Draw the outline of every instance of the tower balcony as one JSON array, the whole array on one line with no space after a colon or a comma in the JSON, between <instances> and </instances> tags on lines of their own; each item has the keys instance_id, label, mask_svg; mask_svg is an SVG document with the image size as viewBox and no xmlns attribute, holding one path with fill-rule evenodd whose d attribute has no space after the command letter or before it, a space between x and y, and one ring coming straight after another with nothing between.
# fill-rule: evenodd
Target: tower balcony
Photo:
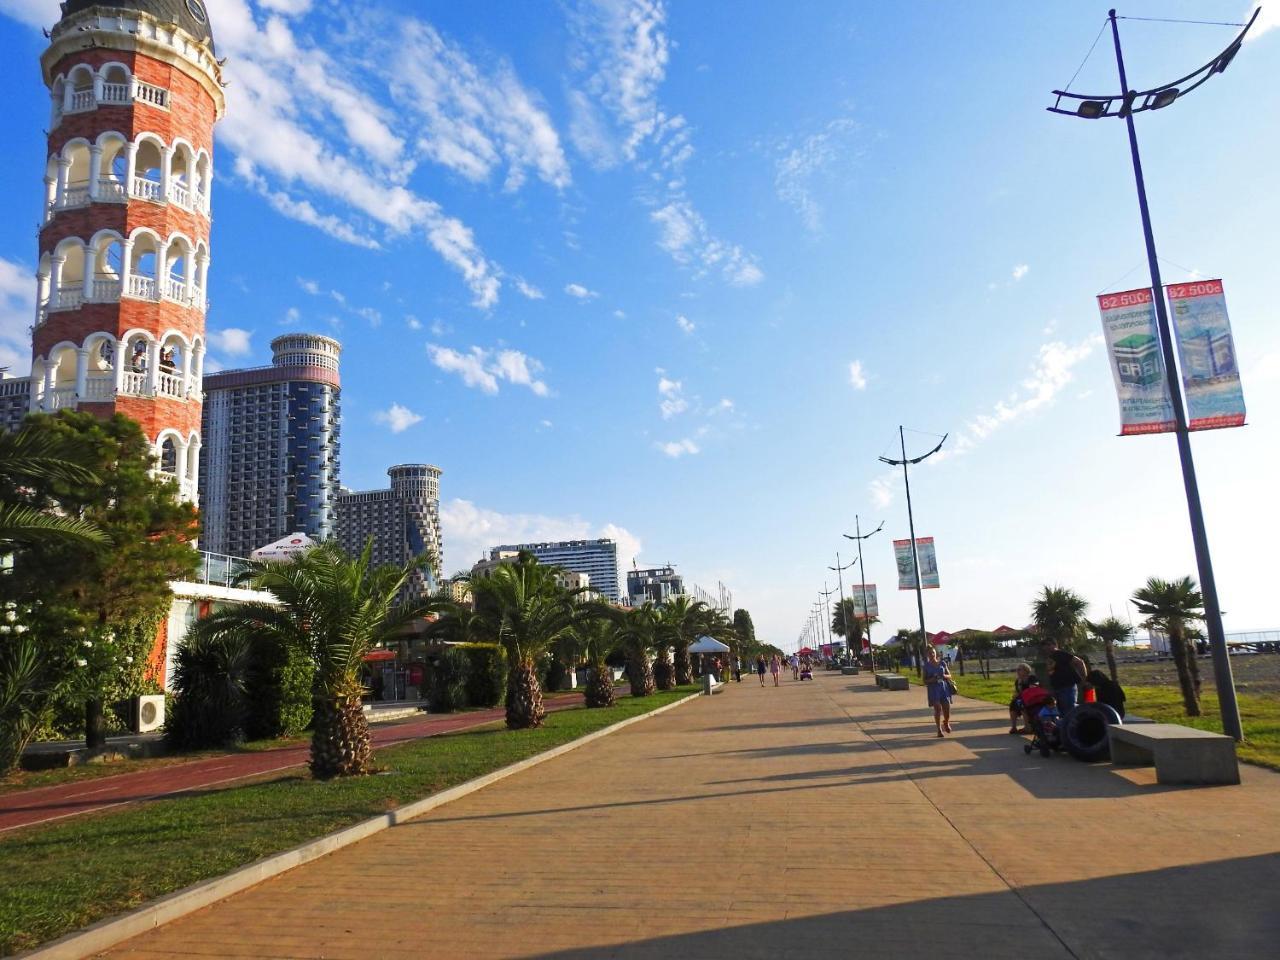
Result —
<instances>
[{"instance_id":1,"label":"tower balcony","mask_svg":"<svg viewBox=\"0 0 1280 960\"><path fill-rule=\"evenodd\" d=\"M90 189L89 180L67 184L58 196L55 185L53 198L46 203L46 221L59 211L82 208L93 203L124 203L131 199L160 204L173 204L187 211L209 215L210 207L207 193L196 192L180 182L171 182L166 191L161 181L135 175L127 186L123 180L110 176L100 176L97 181L96 191Z\"/></svg>"},{"instance_id":2,"label":"tower balcony","mask_svg":"<svg viewBox=\"0 0 1280 960\"><path fill-rule=\"evenodd\" d=\"M94 111L100 106L130 106L139 103L161 110L168 110L170 106L170 92L166 89L128 76L122 65L113 76L109 67L105 74L94 75L86 66L75 81L79 86L68 83L60 87L55 86L53 102L53 124L56 128L64 116Z\"/></svg>"}]
</instances>

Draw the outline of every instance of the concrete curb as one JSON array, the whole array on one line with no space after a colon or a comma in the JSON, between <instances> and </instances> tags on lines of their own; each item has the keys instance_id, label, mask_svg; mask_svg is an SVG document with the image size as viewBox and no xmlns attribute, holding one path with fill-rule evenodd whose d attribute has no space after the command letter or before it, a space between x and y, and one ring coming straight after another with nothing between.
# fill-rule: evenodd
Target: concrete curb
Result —
<instances>
[{"instance_id":1,"label":"concrete curb","mask_svg":"<svg viewBox=\"0 0 1280 960\"><path fill-rule=\"evenodd\" d=\"M411 819L638 722L658 715L700 696L692 694L664 706L621 721L554 748L352 826L259 861L217 878L199 883L161 898L121 916L106 919L33 950L16 955L15 960L83 960L157 927L192 913L280 874L362 840L376 833Z\"/></svg>"}]
</instances>

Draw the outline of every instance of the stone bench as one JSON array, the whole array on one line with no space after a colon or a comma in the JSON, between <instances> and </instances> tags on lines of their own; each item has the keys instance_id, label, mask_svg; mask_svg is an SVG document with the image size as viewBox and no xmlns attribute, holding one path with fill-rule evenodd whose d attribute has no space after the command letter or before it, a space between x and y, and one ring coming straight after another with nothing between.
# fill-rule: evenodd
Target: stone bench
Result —
<instances>
[{"instance_id":1,"label":"stone bench","mask_svg":"<svg viewBox=\"0 0 1280 960\"><path fill-rule=\"evenodd\" d=\"M1117 765L1155 766L1158 783L1164 784L1238 784L1240 779L1234 741L1228 736L1174 724L1146 723L1131 726L1127 724L1107 727L1112 762Z\"/></svg>"},{"instance_id":2,"label":"stone bench","mask_svg":"<svg viewBox=\"0 0 1280 960\"><path fill-rule=\"evenodd\" d=\"M889 690L909 690L909 681L907 677L902 675L889 673L880 673L876 675L876 682L879 687Z\"/></svg>"},{"instance_id":3,"label":"stone bench","mask_svg":"<svg viewBox=\"0 0 1280 960\"><path fill-rule=\"evenodd\" d=\"M860 669L856 664L851 666L842 666L841 671L842 675L859 675Z\"/></svg>"}]
</instances>

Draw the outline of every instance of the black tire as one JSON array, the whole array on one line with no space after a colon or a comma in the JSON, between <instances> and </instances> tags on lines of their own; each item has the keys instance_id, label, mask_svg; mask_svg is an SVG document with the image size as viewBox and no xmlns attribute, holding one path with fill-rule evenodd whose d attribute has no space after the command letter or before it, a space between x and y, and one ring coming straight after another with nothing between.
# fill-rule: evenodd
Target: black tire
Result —
<instances>
[{"instance_id":1,"label":"black tire","mask_svg":"<svg viewBox=\"0 0 1280 960\"><path fill-rule=\"evenodd\" d=\"M1026 743L1023 748L1025 754L1030 755L1033 749L1031 743Z\"/></svg>"},{"instance_id":2,"label":"black tire","mask_svg":"<svg viewBox=\"0 0 1280 960\"><path fill-rule=\"evenodd\" d=\"M1106 727L1113 725L1121 725L1122 721L1117 712L1108 705L1100 703L1087 703L1075 708L1061 727L1062 741L1068 752L1077 759L1089 763L1101 762L1110 759L1109 741Z\"/></svg>"}]
</instances>

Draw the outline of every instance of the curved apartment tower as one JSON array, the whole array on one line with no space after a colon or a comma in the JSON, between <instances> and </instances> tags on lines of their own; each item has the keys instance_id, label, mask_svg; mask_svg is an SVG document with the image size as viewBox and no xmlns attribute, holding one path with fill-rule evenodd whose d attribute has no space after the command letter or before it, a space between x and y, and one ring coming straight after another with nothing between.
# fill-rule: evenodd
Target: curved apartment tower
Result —
<instances>
[{"instance_id":1,"label":"curved apartment tower","mask_svg":"<svg viewBox=\"0 0 1280 960\"><path fill-rule=\"evenodd\" d=\"M339 498L338 528L341 545L351 555L359 554L369 537L373 539L373 561L375 565L390 564L401 566L422 555L430 557L430 565L416 571L406 592L409 598L420 598L435 592L443 578L443 555L439 509L439 468L425 464L401 464L388 469L391 484L389 489L355 492L343 491Z\"/></svg>"}]
</instances>

